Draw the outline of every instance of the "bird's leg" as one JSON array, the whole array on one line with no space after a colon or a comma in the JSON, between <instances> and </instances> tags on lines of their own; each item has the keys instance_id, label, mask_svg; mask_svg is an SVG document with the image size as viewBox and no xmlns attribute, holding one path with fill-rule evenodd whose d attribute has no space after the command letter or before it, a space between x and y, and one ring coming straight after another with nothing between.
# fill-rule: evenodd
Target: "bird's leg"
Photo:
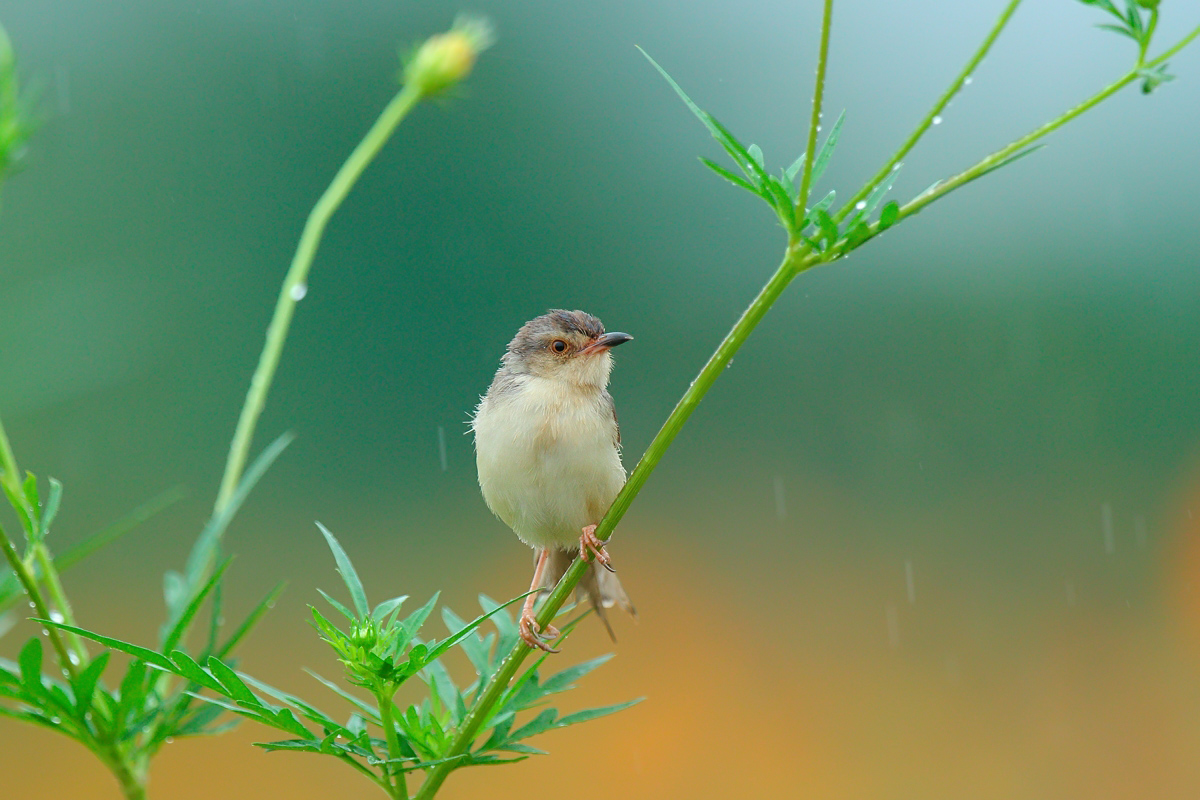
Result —
<instances>
[{"instance_id":1,"label":"bird's leg","mask_svg":"<svg viewBox=\"0 0 1200 800\"><path fill-rule=\"evenodd\" d=\"M556 653L560 651L549 646L543 639L553 639L559 637L559 631L553 626L549 624L543 633L536 620L534 609L535 603L549 556L549 549L542 549L539 554L530 588L531 592L525 599L519 622L519 633L522 640L531 647L551 653Z\"/></svg>"},{"instance_id":2,"label":"bird's leg","mask_svg":"<svg viewBox=\"0 0 1200 800\"><path fill-rule=\"evenodd\" d=\"M610 572L616 572L611 563L611 559L606 550L604 541L595 536L597 525L593 524L583 528L580 540L580 556L586 562L590 562L594 556L595 561Z\"/></svg>"}]
</instances>

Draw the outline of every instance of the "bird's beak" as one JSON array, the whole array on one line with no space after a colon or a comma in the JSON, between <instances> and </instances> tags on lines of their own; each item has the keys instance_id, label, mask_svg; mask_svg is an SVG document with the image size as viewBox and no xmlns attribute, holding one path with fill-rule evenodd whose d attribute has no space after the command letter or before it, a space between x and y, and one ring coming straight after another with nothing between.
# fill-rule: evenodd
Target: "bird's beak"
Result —
<instances>
[{"instance_id":1,"label":"bird's beak","mask_svg":"<svg viewBox=\"0 0 1200 800\"><path fill-rule=\"evenodd\" d=\"M610 332L597 337L593 342L579 351L582 354L591 354L605 351L611 348L632 340L634 337L626 333L620 332Z\"/></svg>"}]
</instances>

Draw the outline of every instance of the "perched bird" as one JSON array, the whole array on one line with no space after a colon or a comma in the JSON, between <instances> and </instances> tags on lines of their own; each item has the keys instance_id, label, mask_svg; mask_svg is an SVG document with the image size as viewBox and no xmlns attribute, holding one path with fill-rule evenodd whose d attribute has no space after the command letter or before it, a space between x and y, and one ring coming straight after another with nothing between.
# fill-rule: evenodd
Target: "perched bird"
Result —
<instances>
[{"instance_id":1,"label":"perched bird","mask_svg":"<svg viewBox=\"0 0 1200 800\"><path fill-rule=\"evenodd\" d=\"M620 458L620 438L613 400L606 388L612 367L610 349L634 338L623 332L606 333L600 319L580 311L553 310L524 324L509 344L496 374L470 422L474 433L479 484L489 509L536 551L536 565L530 589L552 589L578 553L591 563L578 591L588 597L612 636L604 609L617 605L632 614L634 610L614 573L603 542L594 535L595 528L625 482L626 474ZM519 625L522 639L531 646L554 652L545 640L559 636L552 626L541 632L534 615L535 593L526 598Z\"/></svg>"}]
</instances>

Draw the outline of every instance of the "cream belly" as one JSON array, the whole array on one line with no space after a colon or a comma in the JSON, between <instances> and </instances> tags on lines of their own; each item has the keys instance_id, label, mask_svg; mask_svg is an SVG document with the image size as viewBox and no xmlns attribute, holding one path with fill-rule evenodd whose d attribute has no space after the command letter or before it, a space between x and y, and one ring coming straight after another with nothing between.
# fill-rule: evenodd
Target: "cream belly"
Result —
<instances>
[{"instance_id":1,"label":"cream belly","mask_svg":"<svg viewBox=\"0 0 1200 800\"><path fill-rule=\"evenodd\" d=\"M602 392L528 375L516 386L496 397L487 397L480 403L473 421L479 481L487 506L528 544L536 548L555 547L577 549L581 528L598 522L626 480L617 445L617 423Z\"/></svg>"}]
</instances>

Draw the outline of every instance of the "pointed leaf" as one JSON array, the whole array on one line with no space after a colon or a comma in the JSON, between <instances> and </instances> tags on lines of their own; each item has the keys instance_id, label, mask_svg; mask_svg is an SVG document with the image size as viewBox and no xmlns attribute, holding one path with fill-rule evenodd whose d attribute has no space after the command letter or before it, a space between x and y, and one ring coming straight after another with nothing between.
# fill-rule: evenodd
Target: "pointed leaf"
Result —
<instances>
[{"instance_id":1,"label":"pointed leaf","mask_svg":"<svg viewBox=\"0 0 1200 800\"><path fill-rule=\"evenodd\" d=\"M360 618L364 618L370 616L370 610L362 584L349 558L336 539L319 521L317 526L326 539L333 553L338 569L341 574L349 592L355 609Z\"/></svg>"},{"instance_id":2,"label":"pointed leaf","mask_svg":"<svg viewBox=\"0 0 1200 800\"><path fill-rule=\"evenodd\" d=\"M40 538L45 538L58 512L62 497L63 487L61 483L56 478L50 477L49 481L51 488L50 494L46 504L41 514L40 523Z\"/></svg>"},{"instance_id":3,"label":"pointed leaf","mask_svg":"<svg viewBox=\"0 0 1200 800\"><path fill-rule=\"evenodd\" d=\"M104 651L89 663L72 682L72 690L74 695L76 712L80 718L84 717L91 708L96 686L110 659L110 651Z\"/></svg>"},{"instance_id":4,"label":"pointed leaf","mask_svg":"<svg viewBox=\"0 0 1200 800\"><path fill-rule=\"evenodd\" d=\"M707 158L701 157L699 160L706 166L717 174L731 183L752 193L757 196L762 197L761 191L743 178L724 168Z\"/></svg>"},{"instance_id":5,"label":"pointed leaf","mask_svg":"<svg viewBox=\"0 0 1200 800\"><path fill-rule=\"evenodd\" d=\"M899 215L899 206L896 201L889 201L883 208L880 214L879 222L878 226L880 231L886 230L894 224Z\"/></svg>"},{"instance_id":6,"label":"pointed leaf","mask_svg":"<svg viewBox=\"0 0 1200 800\"><path fill-rule=\"evenodd\" d=\"M325 686L353 705L361 711L370 719L378 725L380 721L380 713L375 707L346 691L333 682L326 679L311 670L305 669L306 672Z\"/></svg>"},{"instance_id":7,"label":"pointed leaf","mask_svg":"<svg viewBox=\"0 0 1200 800\"><path fill-rule=\"evenodd\" d=\"M408 595L404 595L387 600L379 604L371 613L371 617L375 622L380 623L391 613L396 610L408 599Z\"/></svg>"},{"instance_id":8,"label":"pointed leaf","mask_svg":"<svg viewBox=\"0 0 1200 800\"><path fill-rule=\"evenodd\" d=\"M510 734L510 741L517 741L530 737L559 726L561 722L557 722L557 709L550 708L542 711L532 720Z\"/></svg>"},{"instance_id":9,"label":"pointed leaf","mask_svg":"<svg viewBox=\"0 0 1200 800\"><path fill-rule=\"evenodd\" d=\"M43 689L41 681L41 669L43 654L43 650L40 638L35 636L29 639L19 652L18 659L18 664L21 672L22 682L28 691L36 695L41 693Z\"/></svg>"},{"instance_id":10,"label":"pointed leaf","mask_svg":"<svg viewBox=\"0 0 1200 800\"><path fill-rule=\"evenodd\" d=\"M126 653L169 672L175 672L174 664L165 656L156 651L77 627L49 620L37 619L39 623L78 635L96 642L111 649Z\"/></svg>"},{"instance_id":11,"label":"pointed leaf","mask_svg":"<svg viewBox=\"0 0 1200 800\"><path fill-rule=\"evenodd\" d=\"M816 185L826 169L830 161L837 143L841 128L844 122L846 112L843 110L830 130L814 161L813 170L811 180L811 185Z\"/></svg>"},{"instance_id":12,"label":"pointed leaf","mask_svg":"<svg viewBox=\"0 0 1200 800\"><path fill-rule=\"evenodd\" d=\"M175 623L169 629L165 629L160 651L168 653L175 649L187 631L193 619L210 593L219 583L231 560L227 558L219 564L205 583L191 598L185 607L181 610Z\"/></svg>"},{"instance_id":13,"label":"pointed leaf","mask_svg":"<svg viewBox=\"0 0 1200 800\"><path fill-rule=\"evenodd\" d=\"M241 679L236 672L214 656L210 656L207 662L208 669L212 674L225 688L231 698L241 703L247 703L253 705L261 705L261 702Z\"/></svg>"},{"instance_id":14,"label":"pointed leaf","mask_svg":"<svg viewBox=\"0 0 1200 800\"><path fill-rule=\"evenodd\" d=\"M344 605L322 590L318 589L318 593L336 610L352 622L356 622L359 618Z\"/></svg>"},{"instance_id":15,"label":"pointed leaf","mask_svg":"<svg viewBox=\"0 0 1200 800\"><path fill-rule=\"evenodd\" d=\"M171 654L175 667L171 671L197 685L222 694L227 694L225 687L212 675L201 667L197 662L184 652L176 650Z\"/></svg>"},{"instance_id":16,"label":"pointed leaf","mask_svg":"<svg viewBox=\"0 0 1200 800\"><path fill-rule=\"evenodd\" d=\"M261 618L275 603L286 587L286 583L282 582L275 586L251 612L239 627L230 637L214 654L223 659L232 651L257 623Z\"/></svg>"},{"instance_id":17,"label":"pointed leaf","mask_svg":"<svg viewBox=\"0 0 1200 800\"><path fill-rule=\"evenodd\" d=\"M566 669L546 679L541 686L544 695L569 690L575 681L592 671L612 658L612 654L606 654Z\"/></svg>"},{"instance_id":18,"label":"pointed leaf","mask_svg":"<svg viewBox=\"0 0 1200 800\"><path fill-rule=\"evenodd\" d=\"M565 727L605 716L628 708L641 702L644 698L638 698L627 702L576 712L562 717L554 727Z\"/></svg>"}]
</instances>

